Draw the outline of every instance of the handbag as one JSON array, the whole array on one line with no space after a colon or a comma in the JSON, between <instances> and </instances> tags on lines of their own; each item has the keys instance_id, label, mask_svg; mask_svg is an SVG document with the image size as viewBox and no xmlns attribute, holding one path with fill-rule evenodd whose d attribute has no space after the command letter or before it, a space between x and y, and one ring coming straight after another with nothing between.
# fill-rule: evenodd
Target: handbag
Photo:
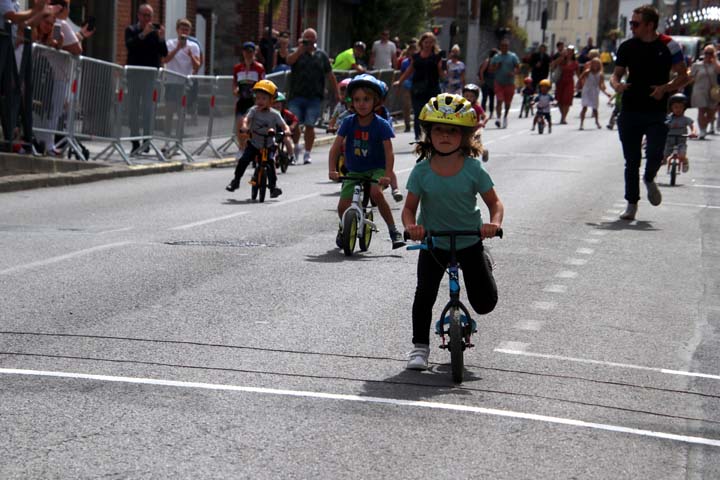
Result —
<instances>
[{"instance_id":1,"label":"handbag","mask_svg":"<svg viewBox=\"0 0 720 480\"><path fill-rule=\"evenodd\" d=\"M711 86L709 92L710 100L716 103L720 103L720 86L715 81ZM706 71L712 83L713 77L712 72L709 72L706 66Z\"/></svg>"},{"instance_id":2,"label":"handbag","mask_svg":"<svg viewBox=\"0 0 720 480\"><path fill-rule=\"evenodd\" d=\"M710 97L713 102L720 103L720 85L714 84L716 85L711 86L710 91Z\"/></svg>"},{"instance_id":3,"label":"handbag","mask_svg":"<svg viewBox=\"0 0 720 480\"><path fill-rule=\"evenodd\" d=\"M562 68L561 66L557 66L552 70L551 75L551 79L552 83L558 83L560 80L562 76Z\"/></svg>"}]
</instances>

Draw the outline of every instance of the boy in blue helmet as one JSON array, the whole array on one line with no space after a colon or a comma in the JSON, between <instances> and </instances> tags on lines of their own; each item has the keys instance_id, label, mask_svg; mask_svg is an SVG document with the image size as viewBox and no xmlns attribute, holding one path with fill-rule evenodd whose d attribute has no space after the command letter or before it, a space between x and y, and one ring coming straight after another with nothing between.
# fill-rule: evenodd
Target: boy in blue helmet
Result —
<instances>
[{"instance_id":1,"label":"boy in blue helmet","mask_svg":"<svg viewBox=\"0 0 720 480\"><path fill-rule=\"evenodd\" d=\"M391 140L394 134L388 122L375 113L377 106L381 104L384 91L378 79L369 74L362 74L353 78L347 88L348 95L352 100L352 108L355 113L347 117L341 125L329 154L329 179L337 181L340 174L336 169L338 158L344 146L345 162L349 172L346 176L377 179L378 183L371 186L371 197L388 227L393 249L399 248L405 245L401 234L397 229L389 206L382 193L381 186L387 186L394 176L394 154ZM354 182L344 182L337 210L340 220L347 208L351 205L354 186ZM342 248L342 231L340 226L336 240L337 247Z\"/></svg>"}]
</instances>

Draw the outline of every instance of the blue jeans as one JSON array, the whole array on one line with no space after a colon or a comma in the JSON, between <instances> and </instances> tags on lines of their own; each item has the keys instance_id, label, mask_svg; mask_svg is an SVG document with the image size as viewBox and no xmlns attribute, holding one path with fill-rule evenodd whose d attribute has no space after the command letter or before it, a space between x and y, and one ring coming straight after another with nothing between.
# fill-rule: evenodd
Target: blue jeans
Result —
<instances>
[{"instance_id":1,"label":"blue jeans","mask_svg":"<svg viewBox=\"0 0 720 480\"><path fill-rule=\"evenodd\" d=\"M317 122L320 117L321 104L322 100L318 98L293 97L289 102L288 106L292 113L297 116L300 124L310 127L313 127Z\"/></svg>"},{"instance_id":2,"label":"blue jeans","mask_svg":"<svg viewBox=\"0 0 720 480\"><path fill-rule=\"evenodd\" d=\"M647 182L653 182L661 163L668 130L664 122L666 114L662 112L634 112L622 111L618 119L618 130L625 160L625 199L628 203L637 204L640 198L639 172L642 158L642 144L643 136L646 136L646 162L643 180Z\"/></svg>"}]
</instances>

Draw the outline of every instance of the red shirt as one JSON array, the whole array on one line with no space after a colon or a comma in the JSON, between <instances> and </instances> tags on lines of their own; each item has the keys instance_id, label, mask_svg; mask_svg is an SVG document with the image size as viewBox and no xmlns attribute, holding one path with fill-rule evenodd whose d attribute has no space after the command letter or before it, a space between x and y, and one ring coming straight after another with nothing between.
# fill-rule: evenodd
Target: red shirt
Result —
<instances>
[{"instance_id":1,"label":"red shirt","mask_svg":"<svg viewBox=\"0 0 720 480\"><path fill-rule=\"evenodd\" d=\"M472 104L472 106L476 113L479 125L482 120L480 119L485 116L485 112L481 106L480 104L474 103L476 104Z\"/></svg>"},{"instance_id":2,"label":"red shirt","mask_svg":"<svg viewBox=\"0 0 720 480\"><path fill-rule=\"evenodd\" d=\"M256 61L249 67L243 62L236 64L233 69L233 76L235 83L240 89L239 99L245 99L252 98L252 87L256 82L265 78L265 67L260 63Z\"/></svg>"},{"instance_id":3,"label":"red shirt","mask_svg":"<svg viewBox=\"0 0 720 480\"><path fill-rule=\"evenodd\" d=\"M291 111L287 109L283 109L281 113L283 118L288 126L289 127L294 124L298 122L298 118Z\"/></svg>"}]
</instances>

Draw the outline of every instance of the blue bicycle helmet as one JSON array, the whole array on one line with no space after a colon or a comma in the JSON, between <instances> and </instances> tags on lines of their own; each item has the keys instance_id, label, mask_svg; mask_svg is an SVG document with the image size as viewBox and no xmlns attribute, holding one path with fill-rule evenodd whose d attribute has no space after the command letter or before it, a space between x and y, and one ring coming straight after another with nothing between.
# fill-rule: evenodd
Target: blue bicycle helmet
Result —
<instances>
[{"instance_id":1,"label":"blue bicycle helmet","mask_svg":"<svg viewBox=\"0 0 720 480\"><path fill-rule=\"evenodd\" d=\"M347 96L352 97L354 91L358 88L363 87L372 89L381 99L384 98L387 87L383 88L383 82L382 82L370 74L360 74L354 77L353 77L347 87Z\"/></svg>"}]
</instances>

